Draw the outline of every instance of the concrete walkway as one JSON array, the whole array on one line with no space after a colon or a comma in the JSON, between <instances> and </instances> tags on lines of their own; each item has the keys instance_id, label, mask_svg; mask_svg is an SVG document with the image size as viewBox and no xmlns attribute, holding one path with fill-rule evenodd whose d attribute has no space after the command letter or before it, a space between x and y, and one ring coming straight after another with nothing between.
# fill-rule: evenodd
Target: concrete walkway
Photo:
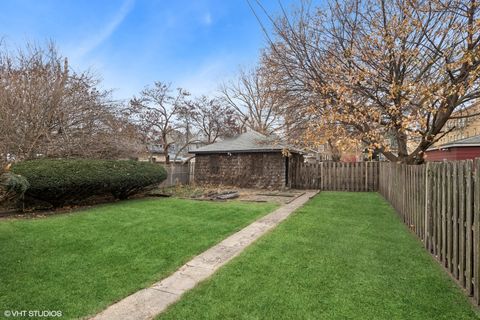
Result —
<instances>
[{"instance_id":1,"label":"concrete walkway","mask_svg":"<svg viewBox=\"0 0 480 320\"><path fill-rule=\"evenodd\" d=\"M227 263L260 237L275 227L293 212L304 204L318 192L309 191L282 207L256 221L204 252L192 259L170 276L154 284L150 287L139 291L112 305L102 312L91 318L95 320L112 319L134 320L151 319L166 310L169 305L179 300L182 294L188 291L213 274L222 266Z\"/></svg>"}]
</instances>

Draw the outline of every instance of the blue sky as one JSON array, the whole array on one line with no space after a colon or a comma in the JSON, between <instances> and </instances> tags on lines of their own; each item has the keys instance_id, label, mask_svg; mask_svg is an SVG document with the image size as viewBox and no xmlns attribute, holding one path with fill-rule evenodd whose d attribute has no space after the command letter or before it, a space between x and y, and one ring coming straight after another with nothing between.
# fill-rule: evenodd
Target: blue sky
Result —
<instances>
[{"instance_id":1,"label":"blue sky","mask_svg":"<svg viewBox=\"0 0 480 320\"><path fill-rule=\"evenodd\" d=\"M172 83L176 87L180 86L196 94L213 94L220 83L233 77L241 65L246 67L254 65L265 42L265 36L245 0L96 0L3 0L0 12L0 35L10 47L21 46L27 41L42 43L50 39L56 43L62 54L69 58L71 66L77 70L90 69L103 78L103 87L115 89L114 98L127 99L138 92L146 85L158 80ZM273 12L279 12L278 0L262 0L263 4ZM282 0L285 6L291 1Z\"/></svg>"}]
</instances>

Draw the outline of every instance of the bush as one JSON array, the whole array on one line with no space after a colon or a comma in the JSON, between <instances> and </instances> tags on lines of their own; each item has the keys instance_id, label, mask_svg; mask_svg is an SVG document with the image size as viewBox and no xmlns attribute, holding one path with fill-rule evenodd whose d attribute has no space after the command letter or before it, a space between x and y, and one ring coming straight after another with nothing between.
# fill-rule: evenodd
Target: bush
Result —
<instances>
[{"instance_id":1,"label":"bush","mask_svg":"<svg viewBox=\"0 0 480 320\"><path fill-rule=\"evenodd\" d=\"M29 184L26 178L22 176L9 172L7 172L0 175L0 203L4 203L4 202L16 200L22 198L25 193L25 191L29 188Z\"/></svg>"},{"instance_id":2,"label":"bush","mask_svg":"<svg viewBox=\"0 0 480 320\"><path fill-rule=\"evenodd\" d=\"M21 162L12 166L12 172L24 176L30 185L25 194L26 197L47 202L56 207L82 200L92 196L112 195L118 199L124 199L136 193L149 186L162 182L167 176L165 169L161 166L150 163L129 161L69 159L65 160L42 159Z\"/></svg>"}]
</instances>

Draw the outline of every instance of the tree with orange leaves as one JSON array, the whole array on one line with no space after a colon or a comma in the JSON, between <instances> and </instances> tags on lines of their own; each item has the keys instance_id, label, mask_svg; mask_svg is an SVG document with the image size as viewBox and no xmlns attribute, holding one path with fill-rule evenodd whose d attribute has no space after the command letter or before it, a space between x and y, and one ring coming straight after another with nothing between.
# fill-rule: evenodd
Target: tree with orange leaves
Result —
<instances>
[{"instance_id":1,"label":"tree with orange leaves","mask_svg":"<svg viewBox=\"0 0 480 320\"><path fill-rule=\"evenodd\" d=\"M275 34L270 38L270 45L263 57L263 64L283 89L283 94L290 96L295 103L291 104L292 111L287 111L289 115L306 114L312 119L305 131L309 139L326 136L337 136L341 133L345 139L355 139L383 153L388 160L409 163L421 163L425 151L448 131L443 128L453 112L468 106L480 97L480 10L478 0L337 0L329 3L328 10L313 9L306 1L296 10L288 13L285 9L280 17L270 19ZM393 139L398 149L393 151L387 138ZM303 102L298 103L298 97L302 97Z\"/></svg>"}]
</instances>

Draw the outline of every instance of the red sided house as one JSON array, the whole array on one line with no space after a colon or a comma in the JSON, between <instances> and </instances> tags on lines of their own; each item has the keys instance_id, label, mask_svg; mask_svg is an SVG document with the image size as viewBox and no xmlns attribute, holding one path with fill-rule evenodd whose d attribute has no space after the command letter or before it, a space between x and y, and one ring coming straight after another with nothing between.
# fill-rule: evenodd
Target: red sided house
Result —
<instances>
[{"instance_id":1,"label":"red sided house","mask_svg":"<svg viewBox=\"0 0 480 320\"><path fill-rule=\"evenodd\" d=\"M480 158L480 135L453 141L439 146L432 147L426 151L425 156L425 161L433 161L456 160L464 160L471 159Z\"/></svg>"}]
</instances>

